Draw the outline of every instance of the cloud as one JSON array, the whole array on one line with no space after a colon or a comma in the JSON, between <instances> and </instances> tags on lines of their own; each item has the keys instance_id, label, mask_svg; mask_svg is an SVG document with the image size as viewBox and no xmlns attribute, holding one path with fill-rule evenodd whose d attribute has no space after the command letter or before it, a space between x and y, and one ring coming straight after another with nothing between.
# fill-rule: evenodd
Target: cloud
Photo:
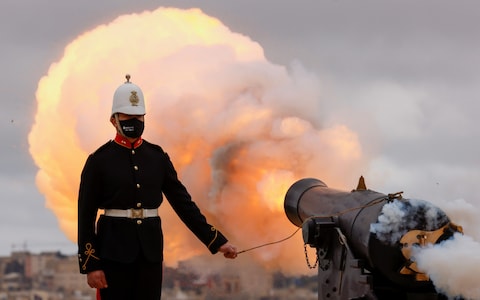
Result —
<instances>
[{"instance_id":1,"label":"cloud","mask_svg":"<svg viewBox=\"0 0 480 300\"><path fill-rule=\"evenodd\" d=\"M362 163L362 149L355 132L345 125L325 126L317 114L321 109L317 78L297 63L289 69L266 61L261 46L246 36L231 31L218 20L197 9L185 10L160 8L154 11L121 16L107 24L101 25L80 35L66 47L64 57L50 67L49 72L40 81L36 96L38 105L35 121L29 136L30 152L39 169L36 180L38 188L45 196L47 205L57 216L61 228L73 242L76 238L76 199L82 166L87 156L115 133L108 121L112 94L126 72L131 75L131 81L142 87L147 108L145 138L162 146L170 154L180 176L210 221L237 243L247 248L281 239L290 234L292 226L284 216L283 198L289 185L299 178L316 175L329 182L342 185ZM165 208L162 217L166 235L165 252L166 262L171 264L201 253L199 245L171 211ZM298 256L289 244L277 244L264 251L252 252L253 257L266 267L298 272L304 265L282 263ZM58 140L62 140L61 147L55 145Z\"/></svg>"}]
</instances>

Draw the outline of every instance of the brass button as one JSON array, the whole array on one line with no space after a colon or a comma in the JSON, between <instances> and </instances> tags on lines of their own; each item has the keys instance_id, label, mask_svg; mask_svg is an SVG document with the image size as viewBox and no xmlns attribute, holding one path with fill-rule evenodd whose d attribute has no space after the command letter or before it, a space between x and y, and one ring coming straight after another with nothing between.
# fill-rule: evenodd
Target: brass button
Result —
<instances>
[{"instance_id":1,"label":"brass button","mask_svg":"<svg viewBox=\"0 0 480 300\"><path fill-rule=\"evenodd\" d=\"M136 205L139 209L142 205L141 203L137 203Z\"/></svg>"},{"instance_id":2,"label":"brass button","mask_svg":"<svg viewBox=\"0 0 480 300\"><path fill-rule=\"evenodd\" d=\"M138 171L139 167L138 169L138 166L134 166L134 170Z\"/></svg>"},{"instance_id":3,"label":"brass button","mask_svg":"<svg viewBox=\"0 0 480 300\"><path fill-rule=\"evenodd\" d=\"M137 224L140 225L142 224L142 220L137 220Z\"/></svg>"},{"instance_id":4,"label":"brass button","mask_svg":"<svg viewBox=\"0 0 480 300\"><path fill-rule=\"evenodd\" d=\"M137 183L136 186L138 188L140 188L140 184Z\"/></svg>"},{"instance_id":5,"label":"brass button","mask_svg":"<svg viewBox=\"0 0 480 300\"><path fill-rule=\"evenodd\" d=\"M131 152L133 156L135 154L135 150L132 149L132 152Z\"/></svg>"}]
</instances>

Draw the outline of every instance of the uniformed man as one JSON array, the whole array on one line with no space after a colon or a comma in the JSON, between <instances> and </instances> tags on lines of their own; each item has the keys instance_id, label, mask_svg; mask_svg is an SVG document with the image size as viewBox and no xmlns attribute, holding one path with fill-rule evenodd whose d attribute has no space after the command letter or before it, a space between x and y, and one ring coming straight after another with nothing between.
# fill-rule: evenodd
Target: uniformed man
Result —
<instances>
[{"instance_id":1,"label":"uniformed man","mask_svg":"<svg viewBox=\"0 0 480 300\"><path fill-rule=\"evenodd\" d=\"M143 93L138 86L130 82L130 76L126 75L127 81L116 89L114 95L110 121L116 129L116 138L108 142L89 156L82 171L78 202L78 253L80 272L87 275L87 281L90 287L99 289L102 300L115 299L142 300L161 299L163 248L163 237L158 209L165 195L171 206L185 224L208 248L212 254L222 252L226 258L236 258L237 249L229 243L224 235L207 221L177 176L176 171L168 155L160 146L150 143L143 139L145 107ZM97 209L105 210L96 223Z\"/></svg>"}]
</instances>

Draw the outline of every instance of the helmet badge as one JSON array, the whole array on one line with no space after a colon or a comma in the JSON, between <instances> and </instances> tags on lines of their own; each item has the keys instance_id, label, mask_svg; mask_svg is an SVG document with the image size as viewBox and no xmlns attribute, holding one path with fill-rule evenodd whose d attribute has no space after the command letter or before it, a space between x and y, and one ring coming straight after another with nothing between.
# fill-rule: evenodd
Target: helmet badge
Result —
<instances>
[{"instance_id":1,"label":"helmet badge","mask_svg":"<svg viewBox=\"0 0 480 300\"><path fill-rule=\"evenodd\" d=\"M137 91L131 91L131 94L129 100L133 107L134 106L138 106L139 100L139 98L137 94Z\"/></svg>"}]
</instances>

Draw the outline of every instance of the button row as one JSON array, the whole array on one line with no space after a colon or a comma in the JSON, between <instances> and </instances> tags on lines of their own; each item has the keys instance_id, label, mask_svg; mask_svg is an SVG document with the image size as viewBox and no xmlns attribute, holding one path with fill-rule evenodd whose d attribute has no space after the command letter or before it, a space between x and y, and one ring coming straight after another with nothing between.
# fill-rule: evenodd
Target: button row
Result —
<instances>
[{"instance_id":1,"label":"button row","mask_svg":"<svg viewBox=\"0 0 480 300\"><path fill-rule=\"evenodd\" d=\"M141 204L140 202L136 204L137 208L141 208L142 204L142 202ZM142 224L142 220L138 220L135 222L139 225L141 225ZM134 165L136 166L133 167L135 171L138 171L139 170L138 166ZM137 183L136 185L137 189L140 189L141 185ZM132 155L135 155L135 151L133 148L131 151Z\"/></svg>"}]
</instances>

